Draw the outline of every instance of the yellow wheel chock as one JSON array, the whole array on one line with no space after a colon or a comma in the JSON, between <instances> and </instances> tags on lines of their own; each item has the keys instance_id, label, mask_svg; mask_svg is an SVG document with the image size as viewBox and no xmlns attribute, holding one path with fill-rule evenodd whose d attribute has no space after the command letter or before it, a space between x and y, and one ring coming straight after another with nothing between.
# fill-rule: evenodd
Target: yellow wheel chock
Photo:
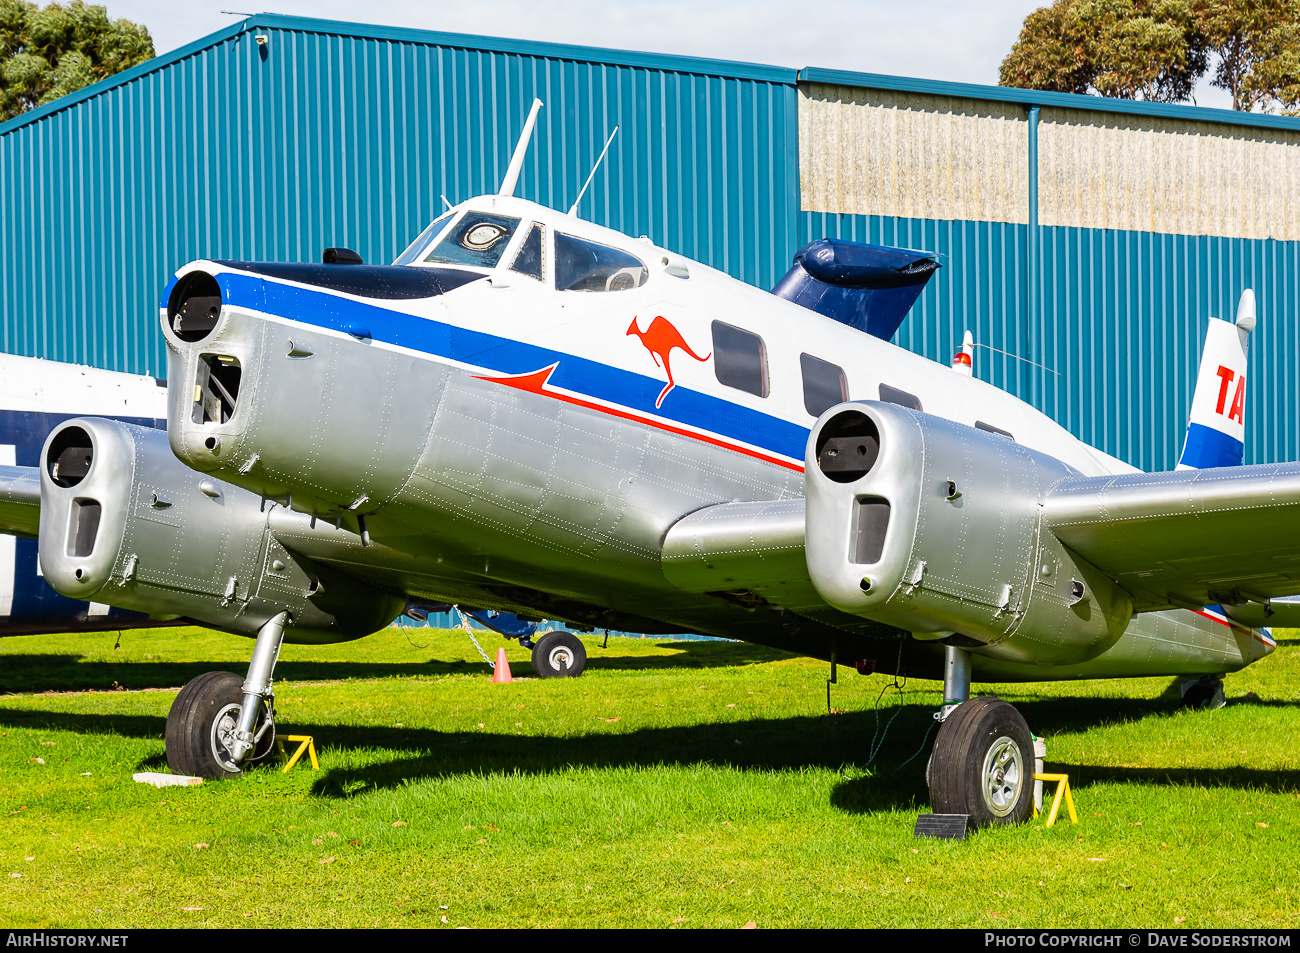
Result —
<instances>
[{"instance_id":1,"label":"yellow wheel chock","mask_svg":"<svg viewBox=\"0 0 1300 953\"><path fill-rule=\"evenodd\" d=\"M1056 782L1057 785L1045 826L1049 829L1056 822L1063 798L1072 824L1078 823L1078 818L1069 786L1068 775L1064 774L1036 773L1032 776L1035 781ZM1038 817L1038 811L1036 805L1033 812L1034 817Z\"/></svg>"},{"instance_id":2,"label":"yellow wheel chock","mask_svg":"<svg viewBox=\"0 0 1300 953\"><path fill-rule=\"evenodd\" d=\"M278 736L276 740L281 754L287 756L284 744L285 740L300 743L281 773L286 773L294 767L301 757L304 751L308 753L313 770L320 770L314 746L313 736L301 735ZM1073 816L1073 809L1071 805L1071 813Z\"/></svg>"}]
</instances>

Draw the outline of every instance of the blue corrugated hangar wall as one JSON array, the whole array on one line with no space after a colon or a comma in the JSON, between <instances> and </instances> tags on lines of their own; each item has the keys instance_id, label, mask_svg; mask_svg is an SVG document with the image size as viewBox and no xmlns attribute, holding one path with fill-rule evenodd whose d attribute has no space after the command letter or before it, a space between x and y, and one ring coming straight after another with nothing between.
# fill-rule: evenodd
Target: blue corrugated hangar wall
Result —
<instances>
[{"instance_id":1,"label":"blue corrugated hangar wall","mask_svg":"<svg viewBox=\"0 0 1300 953\"><path fill-rule=\"evenodd\" d=\"M803 242L828 235L923 248L948 257L895 339L902 346L945 362L967 326L977 339L976 374L1030 401L1091 443L1149 470L1172 467L1181 441L1206 315L1230 317L1240 288L1253 286L1261 304L1248 405L1247 462L1300 458L1296 381L1288 360L1296 348L1300 234L1300 120L810 69L803 70L260 15L0 126L0 350L141 373L160 373L164 361L156 314L158 293L175 267L197 257L315 260L326 245L352 246L369 261L390 261L444 205L496 189L533 96L545 102L518 194L567 209L614 124L622 128L578 214L631 234L640 234L759 286L772 287Z\"/></svg>"}]
</instances>

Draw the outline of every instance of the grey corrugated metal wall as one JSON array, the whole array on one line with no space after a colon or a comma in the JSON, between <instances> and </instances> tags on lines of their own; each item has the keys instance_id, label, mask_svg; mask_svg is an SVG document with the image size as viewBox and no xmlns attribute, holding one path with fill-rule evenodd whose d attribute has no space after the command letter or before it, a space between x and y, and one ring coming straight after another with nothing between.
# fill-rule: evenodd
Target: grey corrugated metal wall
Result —
<instances>
[{"instance_id":1,"label":"grey corrugated metal wall","mask_svg":"<svg viewBox=\"0 0 1300 953\"><path fill-rule=\"evenodd\" d=\"M197 257L316 260L327 245L351 246L371 261L390 261L450 201L496 190L534 95L545 102L517 194L558 208L569 207L614 124L622 128L578 214L634 235L640 234L761 286L771 286L787 267L798 210L794 70L386 29L275 16L259 16L0 128L0 348L6 351L141 373L163 367L162 341L156 329L157 296L173 269Z\"/></svg>"},{"instance_id":2,"label":"grey corrugated metal wall","mask_svg":"<svg viewBox=\"0 0 1300 953\"><path fill-rule=\"evenodd\" d=\"M174 267L199 256L315 260L325 245L350 245L371 261L389 261L448 200L495 190L533 96L546 102L520 184L520 195L567 209L613 124L622 132L579 212L624 232L640 234L762 287L771 287L801 243L829 235L939 251L947 260L898 334L898 344L945 362L967 326L988 349L976 352L976 374L1034 403L1087 441L1147 469L1172 467L1181 441L1206 315L1231 317L1240 288L1253 285L1261 303L1248 398L1247 461L1300 459L1299 386L1287 367L1300 342L1300 216L1285 185L1299 176L1300 122L1160 106L821 71L777 68L261 15L0 127L0 350L137 372L161 371L163 347L155 326L157 295ZM1153 163L1131 160L1127 143L1176 159L1182 137L1196 137L1219 179L1198 172L1210 205L1243 197L1243 220L1198 216L1199 205L1139 195L1151 232L1095 226L1132 223L1132 207L1097 205L1086 193L1097 186L1068 168L1081 143L1129 180ZM800 168L799 151L811 148L801 109L811 83L847 89L842 106L887 105L851 149ZM1028 106L1043 103L1042 196L1022 162ZM873 176L889 181L890 209L854 208ZM926 126L936 96L956 104ZM983 131L966 141L962 115ZM854 152L875 172L853 173Z\"/></svg>"}]
</instances>

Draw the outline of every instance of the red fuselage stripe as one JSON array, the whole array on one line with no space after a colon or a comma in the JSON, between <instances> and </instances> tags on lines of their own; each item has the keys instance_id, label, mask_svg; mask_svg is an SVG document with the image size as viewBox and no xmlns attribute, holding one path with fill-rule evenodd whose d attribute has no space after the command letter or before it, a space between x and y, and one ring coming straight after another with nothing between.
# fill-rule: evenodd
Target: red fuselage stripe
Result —
<instances>
[{"instance_id":1,"label":"red fuselage stripe","mask_svg":"<svg viewBox=\"0 0 1300 953\"><path fill-rule=\"evenodd\" d=\"M1262 642L1266 641L1257 634L1254 630L1237 625L1229 621L1222 619L1203 611L1193 610L1197 615L1226 626L1236 631L1249 634L1258 639Z\"/></svg>"},{"instance_id":2,"label":"red fuselage stripe","mask_svg":"<svg viewBox=\"0 0 1300 953\"><path fill-rule=\"evenodd\" d=\"M601 404L547 388L546 382L557 365L552 366L527 374L504 377L477 376L478 379L538 394L665 431L739 453L801 473L803 466L729 442L712 435L680 428L614 407Z\"/></svg>"}]
</instances>

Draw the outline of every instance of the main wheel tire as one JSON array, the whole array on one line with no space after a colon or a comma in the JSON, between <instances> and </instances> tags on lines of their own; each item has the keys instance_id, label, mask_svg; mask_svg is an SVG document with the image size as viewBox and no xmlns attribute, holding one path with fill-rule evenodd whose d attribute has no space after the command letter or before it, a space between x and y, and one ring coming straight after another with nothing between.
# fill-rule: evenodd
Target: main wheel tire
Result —
<instances>
[{"instance_id":1,"label":"main wheel tire","mask_svg":"<svg viewBox=\"0 0 1300 953\"><path fill-rule=\"evenodd\" d=\"M586 651L580 640L567 631L555 631L547 634L538 639L532 651L531 660L534 671L540 678L547 678L565 676L576 677L584 671L586 660Z\"/></svg>"},{"instance_id":2,"label":"main wheel tire","mask_svg":"<svg viewBox=\"0 0 1300 953\"><path fill-rule=\"evenodd\" d=\"M1033 806L1034 754L1032 736L1023 717L1012 705L998 698L979 697L960 704L949 716L940 728L927 772L933 810L937 813L969 815L971 828L1017 824L1029 819Z\"/></svg>"},{"instance_id":3,"label":"main wheel tire","mask_svg":"<svg viewBox=\"0 0 1300 953\"><path fill-rule=\"evenodd\" d=\"M169 712L165 735L166 754L169 766L178 774L220 779L237 777L268 759L273 749L275 736L273 723L263 734L256 747L242 762L236 763L230 759L230 745L244 702L242 677L230 672L211 672L194 678L180 691ZM260 731L270 715L266 703L262 702L254 731Z\"/></svg>"}]
</instances>

